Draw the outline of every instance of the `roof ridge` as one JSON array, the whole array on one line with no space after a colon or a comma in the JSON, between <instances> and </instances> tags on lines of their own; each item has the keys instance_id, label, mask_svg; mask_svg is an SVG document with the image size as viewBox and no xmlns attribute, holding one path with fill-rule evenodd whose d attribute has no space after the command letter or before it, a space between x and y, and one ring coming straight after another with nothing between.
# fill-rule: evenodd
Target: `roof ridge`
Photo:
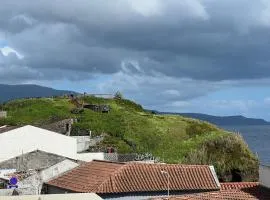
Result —
<instances>
[{"instance_id":1,"label":"roof ridge","mask_svg":"<svg viewBox=\"0 0 270 200\"><path fill-rule=\"evenodd\" d=\"M67 159L68 160L70 160L77 161L77 160L69 158L65 156L54 153L49 152L42 150L38 149L34 149L34 150L28 152L24 152L21 154L10 158L6 160L1 161L0 164L1 164L8 161L15 159L19 157L26 156L29 154L37 152L42 153L49 154L55 156L56 156Z\"/></svg>"},{"instance_id":2,"label":"roof ridge","mask_svg":"<svg viewBox=\"0 0 270 200\"><path fill-rule=\"evenodd\" d=\"M220 184L225 184L223 185L228 184L259 184L259 182L224 182Z\"/></svg>"},{"instance_id":3,"label":"roof ridge","mask_svg":"<svg viewBox=\"0 0 270 200\"><path fill-rule=\"evenodd\" d=\"M186 164L175 164L159 163L152 163L142 162L130 161L132 162L128 162L124 164L131 166L129 165L151 165L166 166L174 166L189 167L187 168L194 167L210 167L210 165L196 165L192 164L194 165Z\"/></svg>"},{"instance_id":4,"label":"roof ridge","mask_svg":"<svg viewBox=\"0 0 270 200\"><path fill-rule=\"evenodd\" d=\"M113 190L116 188L115 181L114 181L116 176L120 174L118 173L124 169L122 168L126 168L128 165L128 163L122 163L123 165L110 174L107 179L104 180L97 188L98 192L107 182L111 181ZM114 163L116 162L111 162Z\"/></svg>"},{"instance_id":5,"label":"roof ridge","mask_svg":"<svg viewBox=\"0 0 270 200\"><path fill-rule=\"evenodd\" d=\"M94 159L91 161L89 162L99 162L108 163L121 164L127 164L124 162L119 162L115 161L103 160Z\"/></svg>"}]
</instances>

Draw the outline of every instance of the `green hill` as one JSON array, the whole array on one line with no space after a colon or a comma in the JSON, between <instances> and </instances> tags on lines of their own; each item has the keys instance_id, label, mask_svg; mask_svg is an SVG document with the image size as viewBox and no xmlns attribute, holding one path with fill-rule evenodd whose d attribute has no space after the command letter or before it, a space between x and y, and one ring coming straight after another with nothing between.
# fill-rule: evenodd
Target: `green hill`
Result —
<instances>
[{"instance_id":1,"label":"green hill","mask_svg":"<svg viewBox=\"0 0 270 200\"><path fill-rule=\"evenodd\" d=\"M227 132L211 124L197 120L182 117L173 115L156 115L144 110L141 106L128 100L106 99L91 97L86 97L83 99L84 103L95 104L109 104L111 108L110 113L101 113L86 109L80 114L73 114L69 111L76 108L68 98L60 97L52 99L47 98L33 99L26 99L11 101L2 106L4 110L8 111L8 118L0 120L0 125L8 124L13 125L22 125L26 124L39 125L54 122L58 120L70 117L75 117L79 120L73 127L72 135L78 135L83 130L92 130L93 134L98 135L107 133L102 145L106 146L116 146L119 153L151 153L162 161L170 163L209 164L215 166L219 177L225 180L230 180L231 171L236 170L240 170L244 180L257 180L258 160L251 152L241 136Z\"/></svg>"}]
</instances>

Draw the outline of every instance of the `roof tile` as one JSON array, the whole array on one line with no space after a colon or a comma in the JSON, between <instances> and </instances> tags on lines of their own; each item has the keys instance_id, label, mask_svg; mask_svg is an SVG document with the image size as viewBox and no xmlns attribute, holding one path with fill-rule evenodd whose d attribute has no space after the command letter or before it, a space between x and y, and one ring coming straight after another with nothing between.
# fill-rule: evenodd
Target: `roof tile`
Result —
<instances>
[{"instance_id":1,"label":"roof tile","mask_svg":"<svg viewBox=\"0 0 270 200\"><path fill-rule=\"evenodd\" d=\"M174 200L270 200L270 190L261 186L260 186L258 182L243 182L239 183L221 183L221 190L219 191L201 193L186 195L172 197L169 199ZM158 198L155 200L159 200L166 199L168 198Z\"/></svg>"},{"instance_id":2,"label":"roof tile","mask_svg":"<svg viewBox=\"0 0 270 200\"><path fill-rule=\"evenodd\" d=\"M163 191L167 190L167 175L160 172L164 169L169 175L171 190L179 191L183 191L202 190L200 191L218 190L219 187L214 178L209 166L205 165L195 165L163 164L155 164L137 163L133 162L129 163L118 163L102 161L92 161L76 168L65 174L55 179L48 182L47 184L77 192L93 192L102 194L103 193L118 193L135 192L158 191Z\"/></svg>"}]
</instances>

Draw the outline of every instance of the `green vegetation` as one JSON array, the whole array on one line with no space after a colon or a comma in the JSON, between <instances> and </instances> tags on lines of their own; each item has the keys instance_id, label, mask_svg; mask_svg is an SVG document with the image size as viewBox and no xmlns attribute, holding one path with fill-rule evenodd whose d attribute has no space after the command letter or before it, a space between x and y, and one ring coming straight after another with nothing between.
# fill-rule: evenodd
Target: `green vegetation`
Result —
<instances>
[{"instance_id":1,"label":"green vegetation","mask_svg":"<svg viewBox=\"0 0 270 200\"><path fill-rule=\"evenodd\" d=\"M78 114L70 112L76 108L68 98L58 98L50 99L44 98L38 99L18 100L9 102L3 106L8 112L8 118L0 120L0 125L7 124L16 125L31 124L36 125L48 123L62 119L72 117L76 117L78 121L73 128L72 134L79 135L85 130L91 130L95 136L103 133L106 135L102 145L107 146L116 146L119 153L131 153L135 152L140 153L151 153L162 161L170 163L205 164L214 165L217 171L219 176L225 180L229 179L227 175L234 169L242 170L245 180L257 180L258 160L251 152L241 136L227 132L211 124L204 122L179 116L169 115L156 115L146 111L139 105L131 101L119 98L111 99L106 99L91 97L85 97L79 101L90 104L109 104L111 108L110 113L101 113L86 109Z\"/></svg>"}]
</instances>

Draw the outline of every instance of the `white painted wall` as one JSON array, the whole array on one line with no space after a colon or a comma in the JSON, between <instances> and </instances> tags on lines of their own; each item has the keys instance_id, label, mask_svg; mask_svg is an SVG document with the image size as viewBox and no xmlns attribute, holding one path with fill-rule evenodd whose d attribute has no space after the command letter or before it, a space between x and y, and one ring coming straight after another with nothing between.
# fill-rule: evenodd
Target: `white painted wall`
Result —
<instances>
[{"instance_id":1,"label":"white painted wall","mask_svg":"<svg viewBox=\"0 0 270 200\"><path fill-rule=\"evenodd\" d=\"M268 166L262 166L262 164L259 168L259 180L260 184L268 188L270 188L270 167Z\"/></svg>"},{"instance_id":2,"label":"white painted wall","mask_svg":"<svg viewBox=\"0 0 270 200\"><path fill-rule=\"evenodd\" d=\"M13 189L0 189L0 197L1 195L0 200L3 200L5 198L1 196L11 196L13 192Z\"/></svg>"},{"instance_id":3,"label":"white painted wall","mask_svg":"<svg viewBox=\"0 0 270 200\"><path fill-rule=\"evenodd\" d=\"M2 179L9 180L9 176L8 178L7 174L11 174L16 172L16 169L0 169L0 178Z\"/></svg>"},{"instance_id":4,"label":"white painted wall","mask_svg":"<svg viewBox=\"0 0 270 200\"><path fill-rule=\"evenodd\" d=\"M77 152L82 152L88 150L90 146L90 136L72 136L73 139L74 137L77 141Z\"/></svg>"},{"instance_id":5,"label":"white painted wall","mask_svg":"<svg viewBox=\"0 0 270 200\"><path fill-rule=\"evenodd\" d=\"M50 181L52 179L57 176L78 166L80 165L72 161L68 160L65 160L61 162L46 169L42 170L40 174L43 181L46 182Z\"/></svg>"},{"instance_id":6,"label":"white painted wall","mask_svg":"<svg viewBox=\"0 0 270 200\"><path fill-rule=\"evenodd\" d=\"M100 152L96 153L85 153L77 154L77 160L88 162L89 162L95 159L96 160L105 160L104 157L104 153Z\"/></svg>"},{"instance_id":7,"label":"white painted wall","mask_svg":"<svg viewBox=\"0 0 270 200\"><path fill-rule=\"evenodd\" d=\"M68 160L65 160L61 162L46 169L45 169L38 173L36 173L33 175L23 180L18 182L18 190L20 194L25 195L36 195L40 194L42 187L43 183L48 181L60 175L65 172L70 170L78 166L78 164L72 161Z\"/></svg>"},{"instance_id":8,"label":"white painted wall","mask_svg":"<svg viewBox=\"0 0 270 200\"><path fill-rule=\"evenodd\" d=\"M50 131L32 126L28 125L23 127L16 129L0 134L0 145L1 149L0 154L0 162L20 155L23 153L27 153L38 149L46 152L55 154L63 156L70 158L76 158L77 148L77 143L76 139Z\"/></svg>"}]
</instances>

